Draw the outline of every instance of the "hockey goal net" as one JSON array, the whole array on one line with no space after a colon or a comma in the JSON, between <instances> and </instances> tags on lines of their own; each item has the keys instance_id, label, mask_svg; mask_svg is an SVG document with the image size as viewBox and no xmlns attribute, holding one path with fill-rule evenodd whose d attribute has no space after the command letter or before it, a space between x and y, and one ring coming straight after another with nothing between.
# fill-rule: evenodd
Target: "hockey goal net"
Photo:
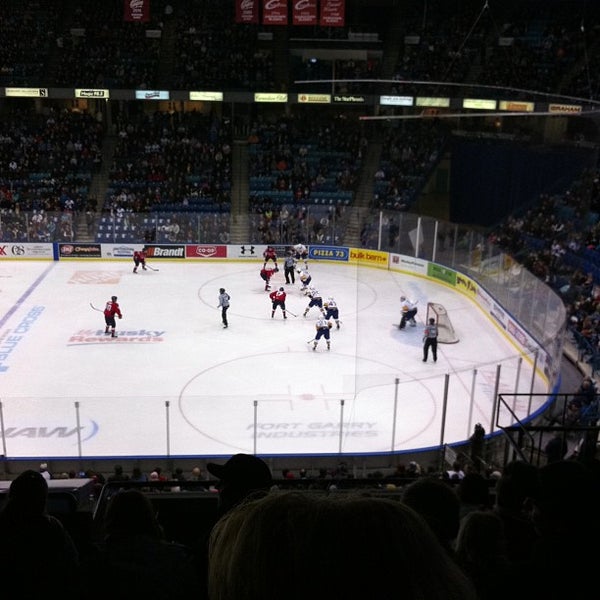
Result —
<instances>
[{"instance_id":1,"label":"hockey goal net","mask_svg":"<svg viewBox=\"0 0 600 600\"><path fill-rule=\"evenodd\" d=\"M429 323L429 318L434 318L438 328L438 342L448 344L457 343L459 340L446 310L444 306L438 303L430 302L427 305L427 316L426 323Z\"/></svg>"}]
</instances>

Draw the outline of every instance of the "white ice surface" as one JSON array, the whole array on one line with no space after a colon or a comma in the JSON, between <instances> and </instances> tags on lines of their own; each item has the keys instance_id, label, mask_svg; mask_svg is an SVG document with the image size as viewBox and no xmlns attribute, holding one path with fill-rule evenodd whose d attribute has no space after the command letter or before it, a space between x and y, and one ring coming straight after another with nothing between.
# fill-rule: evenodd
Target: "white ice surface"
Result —
<instances>
[{"instance_id":1,"label":"white ice surface","mask_svg":"<svg viewBox=\"0 0 600 600\"><path fill-rule=\"evenodd\" d=\"M272 320L270 302L259 275L260 263L212 263L152 262L159 271L132 273L129 262L77 261L50 262L0 261L0 393L4 454L9 457L224 456L239 452L265 454L373 453L433 446L467 439L478 421L489 431L496 378L500 372L499 393L530 392L532 367L529 357L522 358L497 327L467 298L442 285L385 270L316 262L309 264L314 284L324 297L334 296L340 308L341 330L333 329L330 352L322 340L315 352L307 341L313 339L317 309L302 317L308 301L296 285L286 286L281 270L272 283L288 289L287 307L298 316L283 320L279 310ZM437 363L422 363L422 329L428 300L444 304L461 342L439 346ZM111 295L117 295L125 318L117 322L119 339L104 336L103 315L90 307L102 308ZM419 301L418 327L398 331L400 293ZM220 286L230 293L229 329L222 329L217 299ZM534 392L546 392L544 381L535 381ZM528 408L522 400L514 408L523 416ZM443 402L447 383L447 405Z\"/></svg>"}]
</instances>

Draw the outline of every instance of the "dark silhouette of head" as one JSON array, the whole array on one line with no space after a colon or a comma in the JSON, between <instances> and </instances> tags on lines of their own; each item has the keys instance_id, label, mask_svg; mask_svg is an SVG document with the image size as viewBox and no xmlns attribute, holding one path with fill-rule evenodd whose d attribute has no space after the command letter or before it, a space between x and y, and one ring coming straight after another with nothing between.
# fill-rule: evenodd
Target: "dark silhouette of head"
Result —
<instances>
[{"instance_id":1,"label":"dark silhouette of head","mask_svg":"<svg viewBox=\"0 0 600 600\"><path fill-rule=\"evenodd\" d=\"M9 488L8 501L12 511L16 510L22 514L37 515L44 513L46 509L46 505L48 494L48 485L46 480L39 472L32 470L26 470L14 479Z\"/></svg>"},{"instance_id":2,"label":"dark silhouette of head","mask_svg":"<svg viewBox=\"0 0 600 600\"><path fill-rule=\"evenodd\" d=\"M267 464L261 458L248 454L235 454L225 464L207 463L207 470L221 481L218 485L219 493L219 513L223 514L252 494L268 490L272 484L272 474Z\"/></svg>"},{"instance_id":3,"label":"dark silhouette of head","mask_svg":"<svg viewBox=\"0 0 600 600\"><path fill-rule=\"evenodd\" d=\"M117 492L110 500L107 506L104 528L107 536L123 536L136 535L147 536L158 539L163 534L156 518L152 503L144 493L136 489L125 489Z\"/></svg>"}]
</instances>

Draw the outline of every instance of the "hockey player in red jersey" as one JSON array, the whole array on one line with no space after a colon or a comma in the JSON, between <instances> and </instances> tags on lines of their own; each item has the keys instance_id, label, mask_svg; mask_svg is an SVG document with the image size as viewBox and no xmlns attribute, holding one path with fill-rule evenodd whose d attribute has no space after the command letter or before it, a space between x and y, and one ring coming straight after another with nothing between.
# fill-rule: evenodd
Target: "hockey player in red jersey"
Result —
<instances>
[{"instance_id":1,"label":"hockey player in red jersey","mask_svg":"<svg viewBox=\"0 0 600 600\"><path fill-rule=\"evenodd\" d=\"M265 267L263 267L260 272L260 276L265 282L265 291L270 291L271 287L270 284L270 280L273 275L276 271L275 269L268 269Z\"/></svg>"},{"instance_id":2,"label":"hockey player in red jersey","mask_svg":"<svg viewBox=\"0 0 600 600\"><path fill-rule=\"evenodd\" d=\"M274 318L275 313L277 308L280 307L283 313L283 318L287 319L285 302L286 298L286 293L283 287L278 288L280 289L274 291L269 294L269 296L272 302L272 309L271 318Z\"/></svg>"},{"instance_id":3,"label":"hockey player in red jersey","mask_svg":"<svg viewBox=\"0 0 600 600\"><path fill-rule=\"evenodd\" d=\"M112 296L110 300L106 303L104 311L105 325L105 335L111 334L111 338L117 338L116 331L116 324L115 317L122 318L122 314L116 296Z\"/></svg>"},{"instance_id":4,"label":"hockey player in red jersey","mask_svg":"<svg viewBox=\"0 0 600 600\"><path fill-rule=\"evenodd\" d=\"M137 273L137 270L141 263L143 270L147 270L146 265L146 246L141 250L135 250L133 254L133 258L134 264L133 273Z\"/></svg>"},{"instance_id":5,"label":"hockey player in red jersey","mask_svg":"<svg viewBox=\"0 0 600 600\"><path fill-rule=\"evenodd\" d=\"M263 268L266 268L267 262L272 261L275 266L275 270L278 271L277 260L277 255L275 249L269 245L263 253L264 261Z\"/></svg>"}]
</instances>

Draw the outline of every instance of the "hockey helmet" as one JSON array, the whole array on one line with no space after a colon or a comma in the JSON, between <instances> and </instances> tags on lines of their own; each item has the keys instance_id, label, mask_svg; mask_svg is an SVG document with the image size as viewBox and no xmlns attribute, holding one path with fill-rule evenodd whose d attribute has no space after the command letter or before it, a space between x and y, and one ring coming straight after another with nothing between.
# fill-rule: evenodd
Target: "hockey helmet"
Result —
<instances>
[{"instance_id":1,"label":"hockey helmet","mask_svg":"<svg viewBox=\"0 0 600 600\"><path fill-rule=\"evenodd\" d=\"M284 289L285 288L281 287L280 286L279 291L284 291Z\"/></svg>"},{"instance_id":2,"label":"hockey helmet","mask_svg":"<svg viewBox=\"0 0 600 600\"><path fill-rule=\"evenodd\" d=\"M406 298L403 294L400 298L401 301L405 301L406 299Z\"/></svg>"},{"instance_id":3,"label":"hockey helmet","mask_svg":"<svg viewBox=\"0 0 600 600\"><path fill-rule=\"evenodd\" d=\"M112 296L111 299L114 303L115 302L117 301L117 297L116 296Z\"/></svg>"},{"instance_id":4,"label":"hockey helmet","mask_svg":"<svg viewBox=\"0 0 600 600\"><path fill-rule=\"evenodd\" d=\"M223 294L225 291L225 289L224 288L220 288L219 292L221 293L219 294Z\"/></svg>"}]
</instances>

